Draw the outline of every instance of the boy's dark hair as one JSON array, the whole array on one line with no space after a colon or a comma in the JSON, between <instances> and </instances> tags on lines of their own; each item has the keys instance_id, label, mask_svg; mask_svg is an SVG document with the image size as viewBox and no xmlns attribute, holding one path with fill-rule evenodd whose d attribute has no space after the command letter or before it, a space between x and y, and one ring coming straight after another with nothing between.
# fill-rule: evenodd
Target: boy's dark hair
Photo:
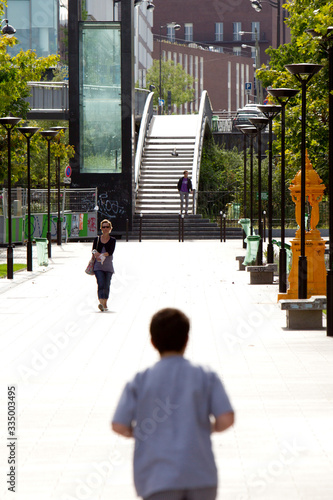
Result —
<instances>
[{"instance_id":1,"label":"boy's dark hair","mask_svg":"<svg viewBox=\"0 0 333 500\"><path fill-rule=\"evenodd\" d=\"M190 325L189 318L180 310L173 308L166 308L159 311L153 315L150 325L150 329L151 339L154 346L161 354L165 352L172 351L181 352L185 347L188 340L188 336Z\"/></svg>"}]
</instances>

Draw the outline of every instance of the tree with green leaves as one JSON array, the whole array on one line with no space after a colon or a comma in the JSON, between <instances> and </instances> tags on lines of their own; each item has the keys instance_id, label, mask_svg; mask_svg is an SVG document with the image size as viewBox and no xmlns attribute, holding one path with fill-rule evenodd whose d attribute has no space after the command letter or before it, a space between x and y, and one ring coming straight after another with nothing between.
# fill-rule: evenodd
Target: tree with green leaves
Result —
<instances>
[{"instance_id":1,"label":"tree with green leaves","mask_svg":"<svg viewBox=\"0 0 333 500\"><path fill-rule=\"evenodd\" d=\"M47 69L54 66L59 60L58 56L38 57L35 52L31 50L25 51L21 50L16 56L10 56L7 49L17 43L17 38L0 34L0 117L11 115L21 117L23 121L18 125L24 125L29 108L28 98L30 94L28 81L39 81ZM25 182L26 170L26 141L20 133L13 132L11 141L12 179L13 185L19 181ZM38 133L31 140L31 147L32 161L31 165L32 183L34 187L43 184L44 172L47 161L47 148L44 140ZM0 126L0 184L5 184L7 177L7 132ZM73 148L62 144L52 146L53 153L57 155L64 161L73 155ZM30 123L28 125L49 128L49 123ZM4 2L0 0L0 19L4 16Z\"/></svg>"},{"instance_id":2,"label":"tree with green leaves","mask_svg":"<svg viewBox=\"0 0 333 500\"><path fill-rule=\"evenodd\" d=\"M328 64L327 52L318 38L313 38L307 30L312 28L321 35L325 35L328 27L333 25L333 4L324 0L302 0L295 2L287 3L284 7L288 10L289 16L286 20L291 32L291 43L282 45L278 49L269 48L270 61L269 66L263 67L257 71L257 76L266 88L272 87L276 88L280 87L299 88L297 81L285 68L285 64L300 63L314 63L323 65L323 69L311 80L307 88L306 143L310 160L327 187L328 181ZM301 129L301 92L286 106L286 181L288 186L300 167ZM276 156L280 151L280 127L279 118L275 122L274 131L278 139L274 145ZM277 165L277 173L279 170L279 165Z\"/></svg>"},{"instance_id":3,"label":"tree with green leaves","mask_svg":"<svg viewBox=\"0 0 333 500\"><path fill-rule=\"evenodd\" d=\"M148 89L152 84L156 90L154 96L154 105L158 106L158 97L161 97L166 104L167 102L168 91L171 91L171 99L172 105L181 106L181 105L192 101L194 97L194 85L195 79L184 70L180 64L175 64L172 60L165 61L161 60L161 76L162 96L159 96L160 74L160 60L154 60L151 68L147 71L146 80L146 88Z\"/></svg>"}]
</instances>

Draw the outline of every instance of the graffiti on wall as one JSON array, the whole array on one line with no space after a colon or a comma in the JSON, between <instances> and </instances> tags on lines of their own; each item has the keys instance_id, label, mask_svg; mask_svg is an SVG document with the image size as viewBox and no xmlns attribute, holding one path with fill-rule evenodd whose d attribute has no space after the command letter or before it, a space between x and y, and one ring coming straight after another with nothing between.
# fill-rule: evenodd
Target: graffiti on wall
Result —
<instances>
[{"instance_id":1,"label":"graffiti on wall","mask_svg":"<svg viewBox=\"0 0 333 500\"><path fill-rule=\"evenodd\" d=\"M120 203L116 200L109 200L108 197L108 192L104 192L98 195L98 201L99 213L104 217L111 218L115 218L115 217L124 215L126 213L125 211L125 207L119 204Z\"/></svg>"}]
</instances>

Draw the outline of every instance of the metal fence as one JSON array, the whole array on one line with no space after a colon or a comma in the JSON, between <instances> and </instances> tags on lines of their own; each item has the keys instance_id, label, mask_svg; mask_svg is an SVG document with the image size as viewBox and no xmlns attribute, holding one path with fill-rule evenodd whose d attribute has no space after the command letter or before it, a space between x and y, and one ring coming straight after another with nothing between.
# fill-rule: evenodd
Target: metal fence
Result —
<instances>
[{"instance_id":1,"label":"metal fence","mask_svg":"<svg viewBox=\"0 0 333 500\"><path fill-rule=\"evenodd\" d=\"M243 191L198 191L198 205L197 212L212 220L218 220L221 212L226 214L227 220L237 220L242 217L244 213L243 206ZM285 227L293 228L297 227L295 216L295 205L290 198L286 201L285 212ZM329 206L328 201L324 201L319 204L319 211L320 219L318 224L318 228L327 228L329 225ZM281 205L274 202L273 211L273 218L272 223L273 227L278 228L281 226ZM253 220L255 225L258 218L257 205L257 200L253 200ZM307 201L306 206L306 210L308 229L310 229L311 207ZM262 217L268 219L268 204L267 200L262 200L262 210L266 212ZM248 193L247 206L247 217L250 217L250 208L249 195Z\"/></svg>"},{"instance_id":2,"label":"metal fence","mask_svg":"<svg viewBox=\"0 0 333 500\"><path fill-rule=\"evenodd\" d=\"M72 188L63 188L60 192L60 207L62 213L69 211L79 213L84 213L91 212L97 209L97 188L76 189ZM13 188L11 193L12 203L12 216L24 216L27 212L27 188ZM31 201L30 205L31 213L47 213L48 209L48 189L31 189ZM57 212L58 208L58 193L57 189L50 189L50 202L51 212ZM0 197L0 215L7 215L7 190L3 188Z\"/></svg>"}]
</instances>

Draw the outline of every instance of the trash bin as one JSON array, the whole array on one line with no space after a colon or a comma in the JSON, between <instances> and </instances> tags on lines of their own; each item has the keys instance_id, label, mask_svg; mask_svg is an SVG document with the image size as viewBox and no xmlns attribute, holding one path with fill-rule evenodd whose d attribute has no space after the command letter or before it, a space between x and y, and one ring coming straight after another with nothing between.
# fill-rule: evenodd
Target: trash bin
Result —
<instances>
[{"instance_id":1,"label":"trash bin","mask_svg":"<svg viewBox=\"0 0 333 500\"><path fill-rule=\"evenodd\" d=\"M247 238L247 249L244 261L243 260L243 265L255 265L256 260L259 246L259 244L261 237L258 235L249 235Z\"/></svg>"},{"instance_id":2,"label":"trash bin","mask_svg":"<svg viewBox=\"0 0 333 500\"><path fill-rule=\"evenodd\" d=\"M37 251L37 257L38 265L41 266L48 266L48 242L47 238L35 238L36 245Z\"/></svg>"},{"instance_id":3,"label":"trash bin","mask_svg":"<svg viewBox=\"0 0 333 500\"><path fill-rule=\"evenodd\" d=\"M238 223L241 224L241 225L246 236L246 238L250 235L250 228L251 220L248 218L243 218L239 220ZM246 243L246 239L245 240Z\"/></svg>"},{"instance_id":4,"label":"trash bin","mask_svg":"<svg viewBox=\"0 0 333 500\"><path fill-rule=\"evenodd\" d=\"M240 209L241 205L238 203L233 203L232 205L233 217L231 218L236 219L238 219L240 215Z\"/></svg>"},{"instance_id":5,"label":"trash bin","mask_svg":"<svg viewBox=\"0 0 333 500\"><path fill-rule=\"evenodd\" d=\"M215 115L213 115L212 118L212 130L213 132L217 132L218 130L218 123L219 117Z\"/></svg>"}]
</instances>

